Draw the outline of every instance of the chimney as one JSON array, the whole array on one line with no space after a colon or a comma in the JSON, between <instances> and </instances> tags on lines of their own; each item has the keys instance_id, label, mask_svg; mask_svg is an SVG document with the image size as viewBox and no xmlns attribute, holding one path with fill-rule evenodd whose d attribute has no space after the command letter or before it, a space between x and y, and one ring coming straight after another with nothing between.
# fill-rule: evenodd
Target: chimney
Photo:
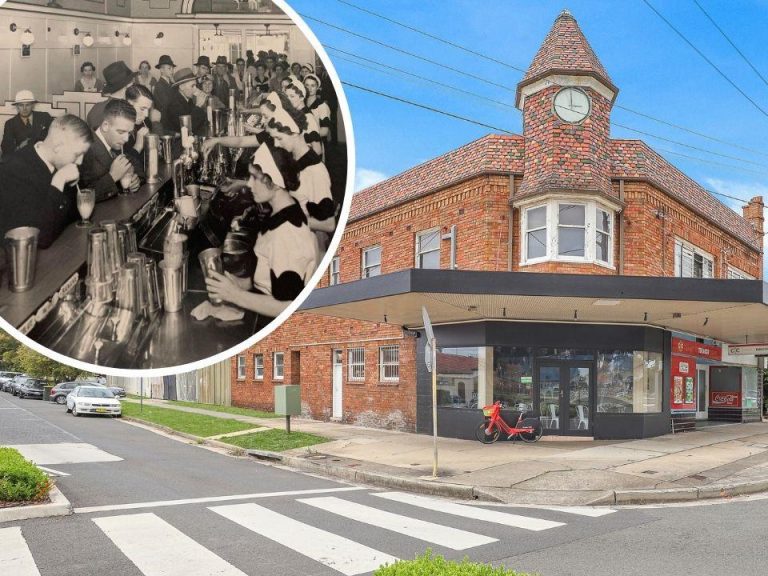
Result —
<instances>
[{"instance_id":1,"label":"chimney","mask_svg":"<svg viewBox=\"0 0 768 576\"><path fill-rule=\"evenodd\" d=\"M743 213L743 217L752 224L756 232L761 238L764 234L764 209L765 207L762 196L756 196L751 199L747 205L742 207Z\"/></svg>"}]
</instances>

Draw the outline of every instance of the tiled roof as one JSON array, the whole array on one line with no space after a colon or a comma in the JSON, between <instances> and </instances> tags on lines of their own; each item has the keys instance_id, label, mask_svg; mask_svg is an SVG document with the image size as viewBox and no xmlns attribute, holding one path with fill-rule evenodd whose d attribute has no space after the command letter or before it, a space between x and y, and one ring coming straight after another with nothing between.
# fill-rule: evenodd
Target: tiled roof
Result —
<instances>
[{"instance_id":1,"label":"tiled roof","mask_svg":"<svg viewBox=\"0 0 768 576\"><path fill-rule=\"evenodd\" d=\"M441 374L466 374L470 375L478 371L478 357L456 355L437 352L437 365Z\"/></svg>"},{"instance_id":2,"label":"tiled roof","mask_svg":"<svg viewBox=\"0 0 768 576\"><path fill-rule=\"evenodd\" d=\"M559 15L541 47L535 56L521 83L522 86L528 81L545 75L550 72L576 72L595 75L600 77L612 87L612 83L609 76L592 49L573 16L566 10Z\"/></svg>"},{"instance_id":3,"label":"tiled roof","mask_svg":"<svg viewBox=\"0 0 768 576\"><path fill-rule=\"evenodd\" d=\"M719 201L702 187L668 162L645 143L639 140L624 140L616 139L610 141L612 160L611 178L639 179L647 180L684 204L702 214L717 226L738 238L757 250L762 250L762 245L749 222L741 216Z\"/></svg>"},{"instance_id":4,"label":"tiled roof","mask_svg":"<svg viewBox=\"0 0 768 576\"><path fill-rule=\"evenodd\" d=\"M524 165L524 140L523 136L488 135L436 158L419 165L389 179L358 192L353 197L349 220L353 221L397 204L446 187L480 174L499 172L523 173Z\"/></svg>"}]
</instances>

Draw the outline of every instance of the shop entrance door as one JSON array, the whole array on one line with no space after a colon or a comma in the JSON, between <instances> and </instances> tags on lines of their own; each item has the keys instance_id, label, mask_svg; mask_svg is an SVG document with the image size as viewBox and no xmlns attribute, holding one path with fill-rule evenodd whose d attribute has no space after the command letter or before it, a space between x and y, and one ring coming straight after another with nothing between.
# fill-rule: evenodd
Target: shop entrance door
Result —
<instances>
[{"instance_id":1,"label":"shop entrance door","mask_svg":"<svg viewBox=\"0 0 768 576\"><path fill-rule=\"evenodd\" d=\"M591 415L591 393L593 369L591 363L573 361L553 362L548 361L539 364L537 372L538 380L535 386L535 393L541 416L542 425L553 434L568 435L590 435L592 430Z\"/></svg>"},{"instance_id":2,"label":"shop entrance door","mask_svg":"<svg viewBox=\"0 0 768 576\"><path fill-rule=\"evenodd\" d=\"M697 384L697 405L696 420L708 420L708 414L709 387L708 378L708 366L697 366L696 370L697 370L696 378Z\"/></svg>"},{"instance_id":3,"label":"shop entrance door","mask_svg":"<svg viewBox=\"0 0 768 576\"><path fill-rule=\"evenodd\" d=\"M332 385L332 418L337 419L341 419L343 415L342 401L343 387L343 377L342 350L338 349L334 349L332 354L333 358L332 373L333 380Z\"/></svg>"}]
</instances>

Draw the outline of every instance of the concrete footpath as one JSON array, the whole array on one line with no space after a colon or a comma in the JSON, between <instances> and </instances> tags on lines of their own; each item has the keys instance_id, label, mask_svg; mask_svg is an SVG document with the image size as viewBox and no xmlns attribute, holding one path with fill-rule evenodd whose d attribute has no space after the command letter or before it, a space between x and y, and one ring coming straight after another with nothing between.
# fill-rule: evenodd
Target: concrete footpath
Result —
<instances>
[{"instance_id":1,"label":"concrete footpath","mask_svg":"<svg viewBox=\"0 0 768 576\"><path fill-rule=\"evenodd\" d=\"M641 440L621 441L547 441L547 436L537 444L503 441L486 446L476 441L439 438L438 478L432 478L433 444L430 436L294 418L290 421L292 430L330 437L331 442L277 454L254 453L258 457L267 458L301 470L362 483L458 498L477 499L520 504L565 505L607 505L726 498L741 494L768 492L768 423L713 425L694 431ZM256 427L285 428L283 418L255 418L180 406L164 400L144 400L146 404L249 422Z\"/></svg>"}]
</instances>

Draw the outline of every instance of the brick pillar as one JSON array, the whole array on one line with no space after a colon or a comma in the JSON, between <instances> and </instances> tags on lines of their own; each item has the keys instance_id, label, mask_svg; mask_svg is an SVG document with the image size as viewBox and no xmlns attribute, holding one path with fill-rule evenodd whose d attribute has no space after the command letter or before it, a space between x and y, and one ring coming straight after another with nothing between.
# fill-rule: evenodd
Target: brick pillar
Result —
<instances>
[{"instance_id":1,"label":"brick pillar","mask_svg":"<svg viewBox=\"0 0 768 576\"><path fill-rule=\"evenodd\" d=\"M764 233L764 209L765 207L762 196L756 196L751 199L747 205L742 207L743 213L743 217L749 221L754 226L757 233L762 237Z\"/></svg>"}]
</instances>

